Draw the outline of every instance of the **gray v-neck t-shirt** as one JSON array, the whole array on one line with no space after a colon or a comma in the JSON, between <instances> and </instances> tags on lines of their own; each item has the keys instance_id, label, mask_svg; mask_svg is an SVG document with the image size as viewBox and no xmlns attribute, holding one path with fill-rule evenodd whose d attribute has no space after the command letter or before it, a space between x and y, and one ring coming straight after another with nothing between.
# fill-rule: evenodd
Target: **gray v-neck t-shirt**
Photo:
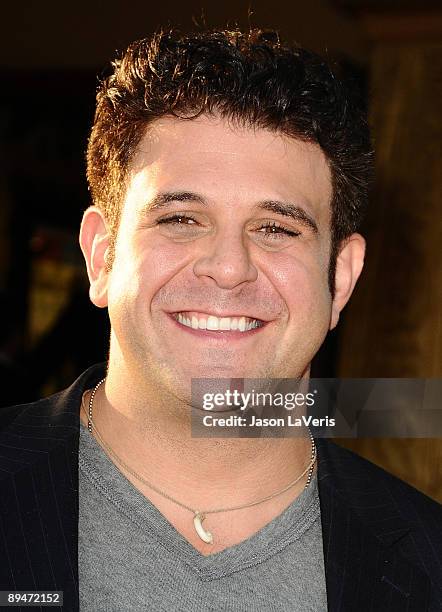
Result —
<instances>
[{"instance_id":1,"label":"gray v-neck t-shirt","mask_svg":"<svg viewBox=\"0 0 442 612\"><path fill-rule=\"evenodd\" d=\"M79 479L79 570L80 610L87 612L181 611L186 612L272 612L280 611L325 612L327 607L320 510L316 475L308 487L277 517L245 541L210 556L203 556L178 532L150 501L128 481L81 422L80 428Z\"/></svg>"}]
</instances>

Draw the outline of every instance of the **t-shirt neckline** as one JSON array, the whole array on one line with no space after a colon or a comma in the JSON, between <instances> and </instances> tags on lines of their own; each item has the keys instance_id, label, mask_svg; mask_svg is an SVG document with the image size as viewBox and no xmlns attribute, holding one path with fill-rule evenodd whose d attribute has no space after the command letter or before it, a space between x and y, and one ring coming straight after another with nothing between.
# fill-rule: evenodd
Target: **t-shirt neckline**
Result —
<instances>
[{"instance_id":1,"label":"t-shirt neckline","mask_svg":"<svg viewBox=\"0 0 442 612\"><path fill-rule=\"evenodd\" d=\"M88 478L103 495L139 528L144 530L160 544L172 552L199 574L201 579L212 580L226 576L262 562L279 552L302 536L320 516L320 508L316 472L307 488L279 515L245 540L216 553L206 556L193 547L175 528L150 500L143 495L122 473L80 420L80 442L79 467L83 477Z\"/></svg>"}]
</instances>

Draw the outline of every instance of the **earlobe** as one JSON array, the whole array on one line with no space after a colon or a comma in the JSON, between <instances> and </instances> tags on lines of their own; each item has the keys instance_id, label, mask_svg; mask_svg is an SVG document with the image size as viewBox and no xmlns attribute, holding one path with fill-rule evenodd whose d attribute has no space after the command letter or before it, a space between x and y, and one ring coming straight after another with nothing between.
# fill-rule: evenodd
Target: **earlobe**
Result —
<instances>
[{"instance_id":1,"label":"earlobe","mask_svg":"<svg viewBox=\"0 0 442 612\"><path fill-rule=\"evenodd\" d=\"M350 298L363 267L364 261L366 243L364 238L359 233L355 233L348 237L344 242L336 262L335 283L335 294L333 299L330 325L330 329L335 328L339 320L340 313Z\"/></svg>"},{"instance_id":2,"label":"earlobe","mask_svg":"<svg viewBox=\"0 0 442 612\"><path fill-rule=\"evenodd\" d=\"M106 270L106 260L109 250L109 244L110 236L104 216L101 210L94 206L90 206L84 213L81 225L79 239L80 245L85 259L90 285L89 295L92 302L98 307L103 308L107 306L107 300L108 274Z\"/></svg>"}]
</instances>

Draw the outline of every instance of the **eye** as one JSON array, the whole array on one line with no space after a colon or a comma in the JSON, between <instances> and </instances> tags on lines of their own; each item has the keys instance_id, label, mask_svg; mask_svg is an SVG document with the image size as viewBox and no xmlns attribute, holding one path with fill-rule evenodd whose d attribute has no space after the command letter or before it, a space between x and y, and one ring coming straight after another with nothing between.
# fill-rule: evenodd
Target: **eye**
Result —
<instances>
[{"instance_id":1,"label":"eye","mask_svg":"<svg viewBox=\"0 0 442 612\"><path fill-rule=\"evenodd\" d=\"M179 225L193 225L197 223L195 219L189 215L185 214L174 214L167 217L156 220L158 225L162 224Z\"/></svg>"},{"instance_id":2,"label":"eye","mask_svg":"<svg viewBox=\"0 0 442 612\"><path fill-rule=\"evenodd\" d=\"M160 234L167 238L176 242L184 242L196 239L210 231L211 227L206 218L200 215L189 214L189 212L174 212L156 220L155 223Z\"/></svg>"},{"instance_id":3,"label":"eye","mask_svg":"<svg viewBox=\"0 0 442 612\"><path fill-rule=\"evenodd\" d=\"M265 238L274 239L282 239L286 237L296 237L301 235L301 233L297 231L289 229L281 225L275 221L271 222L267 222L263 224L259 227L257 231L262 234L264 234Z\"/></svg>"}]
</instances>

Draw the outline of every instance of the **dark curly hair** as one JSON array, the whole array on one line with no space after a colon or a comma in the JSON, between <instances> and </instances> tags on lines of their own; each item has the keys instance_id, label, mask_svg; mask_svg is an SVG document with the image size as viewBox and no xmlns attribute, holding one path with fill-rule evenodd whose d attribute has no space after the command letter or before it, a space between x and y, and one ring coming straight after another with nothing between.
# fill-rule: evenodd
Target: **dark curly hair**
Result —
<instances>
[{"instance_id":1,"label":"dark curly hair","mask_svg":"<svg viewBox=\"0 0 442 612\"><path fill-rule=\"evenodd\" d=\"M359 227L367 203L372 164L372 155L368 125L364 113L355 101L351 92L321 57L300 47L282 45L277 32L253 29L245 33L238 30L201 32L185 36L176 31L160 32L131 44L122 57L113 63L113 73L101 83L97 96L97 107L87 151L87 176L94 203L102 209L111 231L111 242L107 264L109 270L113 263L115 242L130 163L148 124L167 114L190 119L204 113L215 113L238 124L268 129L320 146L328 161L332 176L331 227L331 251L329 271L329 286L333 295L336 260L342 241Z\"/></svg>"}]
</instances>

